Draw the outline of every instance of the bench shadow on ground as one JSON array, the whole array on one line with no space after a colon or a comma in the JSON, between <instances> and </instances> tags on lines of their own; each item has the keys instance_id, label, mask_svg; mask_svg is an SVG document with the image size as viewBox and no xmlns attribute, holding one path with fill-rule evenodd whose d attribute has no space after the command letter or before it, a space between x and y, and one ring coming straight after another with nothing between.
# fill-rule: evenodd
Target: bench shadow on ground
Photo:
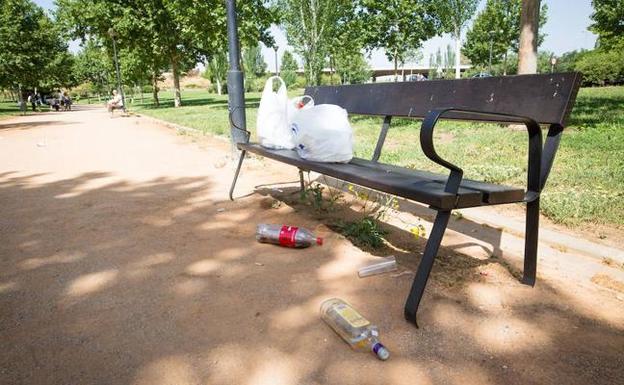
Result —
<instances>
[{"instance_id":1,"label":"bench shadow on ground","mask_svg":"<svg viewBox=\"0 0 624 385\"><path fill-rule=\"evenodd\" d=\"M36 121L16 122L8 123L4 123L0 120L0 130L23 130L32 128L36 126L62 125L69 125L76 124L75 122L57 121L38 121L34 120Z\"/></svg>"},{"instance_id":2,"label":"bench shadow on ground","mask_svg":"<svg viewBox=\"0 0 624 385\"><path fill-rule=\"evenodd\" d=\"M512 283L470 282L472 289L489 290L493 295L509 286L522 292L522 297L508 300L513 316L498 317L495 310L482 308L464 291L446 289L436 278L426 293L420 315L421 330L402 320L402 305L412 277L379 277L361 281L336 269L347 258L337 246L293 251L254 242L255 223L279 218L315 223L302 212L283 213L262 207L262 197L252 196L232 202L211 200L205 196L215 188L208 177L160 178L142 182L113 179L106 172L94 172L66 179L44 181L43 176L7 172L0 174L0 256L0 336L2 343L0 382L37 384L52 383L179 384L286 383L411 384L416 383L611 384L622 378L622 330L578 311L562 294L544 284L534 291ZM319 301L329 295L343 295L381 325L386 343L396 354L386 363L377 362L369 355L352 352L317 317ZM421 240L405 248L423 247Z\"/></svg>"},{"instance_id":3,"label":"bench shadow on ground","mask_svg":"<svg viewBox=\"0 0 624 385\"><path fill-rule=\"evenodd\" d=\"M498 264L519 281L522 277L522 271L502 258L501 242L502 234L501 230L474 222L463 218L459 219L453 217L449 222L448 229L471 237L477 236L483 243L473 242L455 243L451 246L443 246L436 260L432 274L450 286L460 286L464 284L469 275L474 275L477 267ZM303 204L300 197L300 189L297 181L297 187L278 185L274 186L266 185L256 186L256 193L287 203L303 214L320 221L336 232L340 232L340 223L358 221L365 217L366 213L361 210L361 204L353 205L352 201L347 202L342 199L326 211L316 211L310 207ZM384 221L381 226L387 233L383 236L387 244L379 248L360 246L355 242L351 241L357 247L373 255L381 257L395 256L399 264L408 268L412 271L416 271L428 237L416 237L408 229L418 222L408 223L402 228ZM407 202L411 214L432 223L435 216L435 211L421 205ZM467 255L460 250L477 248L481 250L484 257L477 258ZM334 189L333 195L340 194L344 197L349 192L342 192ZM322 183L326 185L332 182L323 178Z\"/></svg>"}]
</instances>

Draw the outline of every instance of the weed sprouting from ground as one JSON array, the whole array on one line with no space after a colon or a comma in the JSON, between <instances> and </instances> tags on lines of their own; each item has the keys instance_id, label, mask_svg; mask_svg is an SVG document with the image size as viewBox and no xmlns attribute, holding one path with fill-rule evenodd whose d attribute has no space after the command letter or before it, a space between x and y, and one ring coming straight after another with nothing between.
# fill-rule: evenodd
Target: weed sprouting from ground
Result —
<instances>
[{"instance_id":1,"label":"weed sprouting from ground","mask_svg":"<svg viewBox=\"0 0 624 385\"><path fill-rule=\"evenodd\" d=\"M308 174L308 183L300 193L300 202L313 208L314 211L318 213L328 212L336 208L336 206L342 197L342 193L336 191L332 188L326 187L320 183L316 182L313 183L309 181L309 172Z\"/></svg>"},{"instance_id":2,"label":"weed sprouting from ground","mask_svg":"<svg viewBox=\"0 0 624 385\"><path fill-rule=\"evenodd\" d=\"M382 228L381 222L387 221L390 217L397 213L400 207L397 198L390 195L375 193L367 189L357 188L349 183L348 190L358 201L361 205L359 211L363 216L359 219L354 221L344 222L340 222L337 227L341 233L351 240L355 245L370 247L375 249L383 246L385 242L385 236L389 233ZM406 223L407 230L417 239L426 235L425 227L420 222L416 224Z\"/></svg>"},{"instance_id":3,"label":"weed sprouting from ground","mask_svg":"<svg viewBox=\"0 0 624 385\"><path fill-rule=\"evenodd\" d=\"M384 236L388 233L381 228L378 221L370 217L365 217L357 221L342 223L338 225L338 227L343 235L350 239L355 245L360 246L368 247L376 249L384 245Z\"/></svg>"}]
</instances>

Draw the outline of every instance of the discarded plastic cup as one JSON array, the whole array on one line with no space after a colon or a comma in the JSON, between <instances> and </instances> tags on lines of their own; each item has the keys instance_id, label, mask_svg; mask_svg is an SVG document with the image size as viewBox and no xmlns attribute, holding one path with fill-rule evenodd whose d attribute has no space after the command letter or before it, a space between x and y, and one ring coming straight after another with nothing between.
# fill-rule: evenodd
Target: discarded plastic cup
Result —
<instances>
[{"instance_id":1,"label":"discarded plastic cup","mask_svg":"<svg viewBox=\"0 0 624 385\"><path fill-rule=\"evenodd\" d=\"M366 266L363 267L358 270L358 277L362 278L387 272L396 270L397 266L396 261L394 255L383 259L383 261Z\"/></svg>"}]
</instances>

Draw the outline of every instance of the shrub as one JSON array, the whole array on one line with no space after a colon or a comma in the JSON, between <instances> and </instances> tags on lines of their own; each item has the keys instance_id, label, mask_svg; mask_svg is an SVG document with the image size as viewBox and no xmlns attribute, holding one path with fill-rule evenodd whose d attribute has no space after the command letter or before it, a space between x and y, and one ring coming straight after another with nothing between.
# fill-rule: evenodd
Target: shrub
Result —
<instances>
[{"instance_id":1,"label":"shrub","mask_svg":"<svg viewBox=\"0 0 624 385\"><path fill-rule=\"evenodd\" d=\"M297 75L295 71L289 70L285 70L280 73L280 75L286 84L289 89L294 88L296 88L297 84Z\"/></svg>"},{"instance_id":2,"label":"shrub","mask_svg":"<svg viewBox=\"0 0 624 385\"><path fill-rule=\"evenodd\" d=\"M597 49L582 55L576 62L575 69L583 73L583 81L585 85L594 85L602 86L608 84L624 83L624 54L619 50L605 51Z\"/></svg>"}]
</instances>

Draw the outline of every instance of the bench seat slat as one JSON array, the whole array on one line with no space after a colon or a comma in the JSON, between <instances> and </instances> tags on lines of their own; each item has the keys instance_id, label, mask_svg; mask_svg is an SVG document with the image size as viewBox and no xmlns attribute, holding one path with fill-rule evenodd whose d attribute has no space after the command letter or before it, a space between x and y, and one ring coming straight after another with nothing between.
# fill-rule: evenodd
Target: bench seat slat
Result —
<instances>
[{"instance_id":1,"label":"bench seat slat","mask_svg":"<svg viewBox=\"0 0 624 385\"><path fill-rule=\"evenodd\" d=\"M424 171L407 169L390 165L382 164L359 158L355 158L349 163L330 163L312 162L301 159L294 150L271 150L254 143L242 144L237 146L243 150L298 167L304 170L316 172L359 185L419 202L443 209L473 207L488 204L495 204L517 202L522 201L524 197L524 191L519 188L469 180L462 181L457 197L444 191L445 184L448 176Z\"/></svg>"}]
</instances>

